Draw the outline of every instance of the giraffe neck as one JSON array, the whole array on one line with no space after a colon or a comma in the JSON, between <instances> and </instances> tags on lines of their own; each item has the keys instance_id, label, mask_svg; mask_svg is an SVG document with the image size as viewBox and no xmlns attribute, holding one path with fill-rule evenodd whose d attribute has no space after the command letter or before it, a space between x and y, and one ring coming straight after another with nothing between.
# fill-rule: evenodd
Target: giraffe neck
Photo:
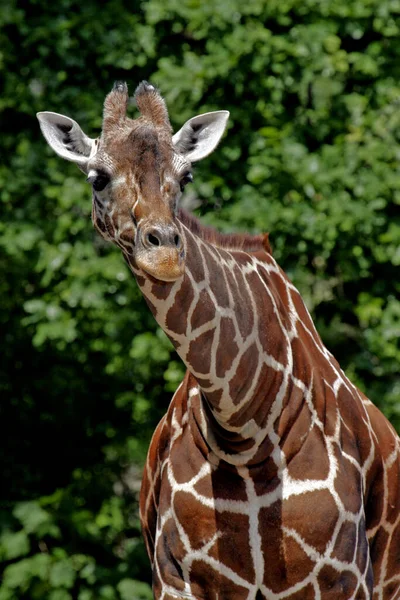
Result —
<instances>
[{"instance_id":1,"label":"giraffe neck","mask_svg":"<svg viewBox=\"0 0 400 600\"><path fill-rule=\"evenodd\" d=\"M310 390L312 375L305 357L301 362L300 372L296 374L293 365L293 343L296 347L296 357L304 355L302 345L297 343L299 322L306 329L311 342L319 346L321 354L326 352L297 291L277 265L272 256L262 248L254 252L248 252L224 249L206 241L180 223L181 233L185 241L186 253L186 268L184 276L174 283L157 282L138 271L127 254L126 257L148 304L159 324L173 343L179 355L196 379L206 400L207 417L214 421L214 429L219 430L226 442L245 448L249 438L261 440L270 434L279 417L291 422L292 414L298 414ZM291 408L284 413L291 396Z\"/></svg>"}]
</instances>

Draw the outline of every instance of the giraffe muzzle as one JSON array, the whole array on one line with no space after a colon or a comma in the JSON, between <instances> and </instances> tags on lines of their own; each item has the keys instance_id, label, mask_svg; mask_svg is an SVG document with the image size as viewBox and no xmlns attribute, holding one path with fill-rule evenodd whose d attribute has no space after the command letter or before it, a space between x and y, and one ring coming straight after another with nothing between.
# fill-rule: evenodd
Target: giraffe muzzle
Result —
<instances>
[{"instance_id":1,"label":"giraffe muzzle","mask_svg":"<svg viewBox=\"0 0 400 600\"><path fill-rule=\"evenodd\" d=\"M144 228L140 228L137 233L137 243L136 262L138 267L148 274L159 280L169 282L175 281L183 275L185 267L184 247L181 235L175 225L153 225Z\"/></svg>"}]
</instances>

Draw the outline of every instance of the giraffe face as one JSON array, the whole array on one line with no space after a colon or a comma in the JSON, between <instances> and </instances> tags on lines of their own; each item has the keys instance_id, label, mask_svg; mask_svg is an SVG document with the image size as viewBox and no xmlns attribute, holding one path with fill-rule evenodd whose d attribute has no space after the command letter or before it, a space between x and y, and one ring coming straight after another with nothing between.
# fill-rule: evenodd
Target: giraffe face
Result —
<instances>
[{"instance_id":1,"label":"giraffe face","mask_svg":"<svg viewBox=\"0 0 400 600\"><path fill-rule=\"evenodd\" d=\"M185 250L175 217L176 209L181 193L184 178L189 176L191 165L182 161L180 170L175 167L174 155L171 143L159 139L157 132L153 128L138 121L130 122L124 141L115 143L101 139L98 152L89 163L88 180L92 186L92 219L96 228L105 239L112 241L121 247L128 255L133 256L137 267L158 279L166 281L174 281L184 273ZM133 155L138 160L131 160Z\"/></svg>"},{"instance_id":2,"label":"giraffe face","mask_svg":"<svg viewBox=\"0 0 400 600\"><path fill-rule=\"evenodd\" d=\"M88 180L93 188L92 218L96 228L104 238L118 244L128 255L133 256L137 267L159 280L174 281L183 275L185 262L185 249L175 218L177 205L185 183L191 178L191 163L174 150L171 130L164 102L151 85L144 86L136 92L136 101L143 115L134 121L124 116L128 99L126 85L117 87L106 97L102 134L100 138L97 151L87 163Z\"/></svg>"},{"instance_id":3,"label":"giraffe face","mask_svg":"<svg viewBox=\"0 0 400 600\"><path fill-rule=\"evenodd\" d=\"M224 131L229 113L222 111L200 115L191 119L173 136L165 102L157 90L147 82L142 82L136 90L134 99L141 114L136 120L126 117L129 96L126 83L116 83L105 99L102 132L99 139L93 140L86 136L76 122L64 116L46 112L38 114L42 132L53 149L63 157L76 163L87 176L87 180L92 186L92 217L94 225L104 239L115 242L136 264L137 268L160 281L174 281L183 275L185 266L185 248L176 217L176 211L180 196L186 184L192 180L192 163L210 153L217 145Z\"/></svg>"}]
</instances>

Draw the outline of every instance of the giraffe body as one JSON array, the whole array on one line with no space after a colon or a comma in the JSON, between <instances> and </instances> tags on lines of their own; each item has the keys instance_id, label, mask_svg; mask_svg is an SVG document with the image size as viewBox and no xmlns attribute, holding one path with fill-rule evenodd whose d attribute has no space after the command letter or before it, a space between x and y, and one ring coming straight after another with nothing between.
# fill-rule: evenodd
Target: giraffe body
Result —
<instances>
[{"instance_id":1,"label":"giraffe body","mask_svg":"<svg viewBox=\"0 0 400 600\"><path fill-rule=\"evenodd\" d=\"M268 253L231 253L196 240L203 265L213 265L206 254L219 255L219 265L240 265L242 300L246 307L264 301L256 282L270 289L278 330L252 321L248 330L242 330L245 339L253 339L264 353L251 350L257 358L248 385L256 378L257 402L253 398L246 407L246 397L241 395L245 408L230 417L235 424L229 438L218 421L224 397L214 390L209 394L220 398L211 408L197 380L189 371L173 399L167 414L155 432L150 449L141 492L141 516L148 550L154 561L154 586L156 598L268 599L293 598L327 599L372 598L374 581L376 598L396 598L400 593L400 577L389 583L383 573L399 570L400 497L385 511L369 499L377 490L384 496L384 480L400 483L398 438L382 414L348 380L335 360L324 347L298 293ZM169 313L180 312L181 302L192 315L199 300L186 289L197 279L186 265L186 279L175 283L169 294L168 312L157 310L160 294L159 284L146 282L142 289L156 316L162 314L160 325L169 322ZM233 390L247 377L235 371L232 379L220 380L222 389ZM222 332L221 320L227 318L216 300L212 330ZM387 542L377 558L374 553L376 541L383 536ZM280 355L275 352L282 334L287 342ZM231 350L234 345L225 328L223 341ZM236 351L239 365L246 352L242 344ZM249 428L250 416L255 422L250 436L243 435ZM194 243L192 234L186 231L186 244ZM295 365L286 371L291 353ZM190 339L195 336L188 326L185 335ZM225 280L215 267L216 281ZM218 300L224 305L224 296L219 289ZM187 297L192 298L192 306L187 306Z\"/></svg>"},{"instance_id":2,"label":"giraffe body","mask_svg":"<svg viewBox=\"0 0 400 600\"><path fill-rule=\"evenodd\" d=\"M180 191L191 179L191 164L213 150L223 133L228 113L222 111L194 117L172 136L165 104L153 86L142 82L135 95L142 116L134 121L126 117L127 88L119 83L106 98L101 139L90 140L73 120L54 113L38 114L45 138L60 155L77 163L93 186L93 222L103 237L118 244L156 320L170 338L188 370L152 440L143 477L140 505L142 527L153 570L154 597L160 600L179 598L202 600L343 600L348 599L399 600L400 596L400 441L393 428L373 404L349 381L321 341L298 292L273 259L266 236L224 236L202 227L196 220L176 208Z\"/></svg>"}]
</instances>

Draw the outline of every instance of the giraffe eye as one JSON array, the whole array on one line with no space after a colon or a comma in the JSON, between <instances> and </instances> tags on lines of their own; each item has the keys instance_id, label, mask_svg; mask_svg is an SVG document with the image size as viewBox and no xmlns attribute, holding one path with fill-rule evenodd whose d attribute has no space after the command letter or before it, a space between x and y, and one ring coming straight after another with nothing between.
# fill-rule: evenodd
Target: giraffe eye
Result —
<instances>
[{"instance_id":1,"label":"giraffe eye","mask_svg":"<svg viewBox=\"0 0 400 600\"><path fill-rule=\"evenodd\" d=\"M88 182L91 183L94 190L99 192L103 190L108 184L110 181L110 177L104 173L97 173L89 176L87 179Z\"/></svg>"},{"instance_id":2,"label":"giraffe eye","mask_svg":"<svg viewBox=\"0 0 400 600\"><path fill-rule=\"evenodd\" d=\"M184 189L187 184L193 182L193 176L191 172L186 172L181 178L180 183L180 187L182 193Z\"/></svg>"}]
</instances>

